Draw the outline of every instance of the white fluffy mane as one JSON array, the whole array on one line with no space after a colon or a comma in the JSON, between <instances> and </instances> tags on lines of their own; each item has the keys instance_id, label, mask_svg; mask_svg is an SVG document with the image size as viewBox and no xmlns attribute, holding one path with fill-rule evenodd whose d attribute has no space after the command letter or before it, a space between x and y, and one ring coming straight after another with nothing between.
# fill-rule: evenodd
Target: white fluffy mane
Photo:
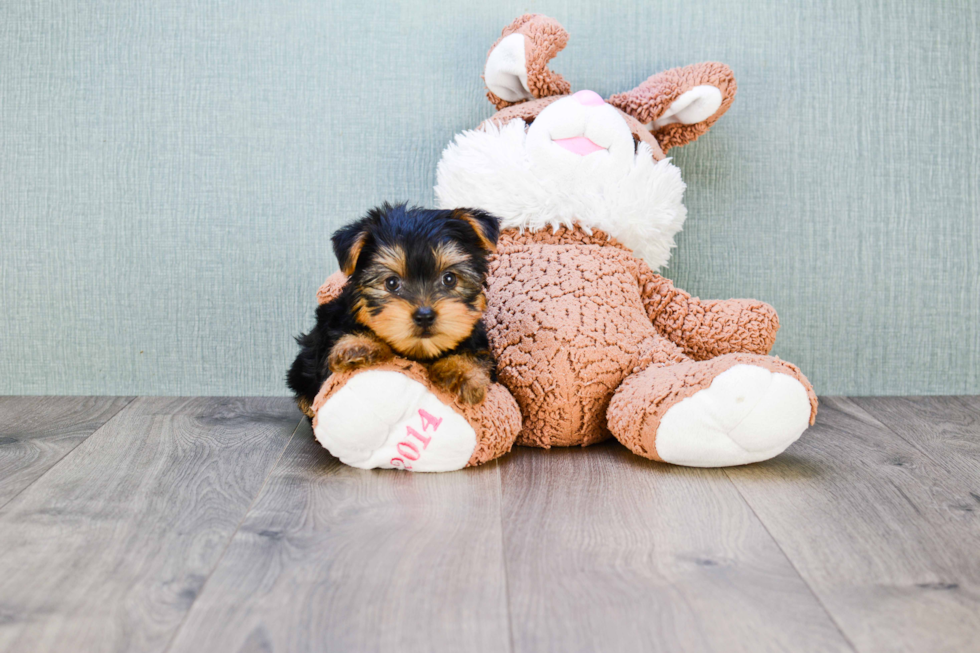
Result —
<instances>
[{"instance_id":1,"label":"white fluffy mane","mask_svg":"<svg viewBox=\"0 0 980 653\"><path fill-rule=\"evenodd\" d=\"M612 177L600 166L584 166L547 176L535 174L525 150L525 124L517 118L499 128L492 124L458 134L443 152L437 171L436 197L440 208L470 207L482 209L501 217L502 227L533 231L577 224L587 231L602 230L630 248L655 270L665 265L674 246L674 236L681 228L687 213L682 201L685 187L678 168L668 160L654 161L649 146L641 141L631 170L624 176Z\"/></svg>"}]
</instances>

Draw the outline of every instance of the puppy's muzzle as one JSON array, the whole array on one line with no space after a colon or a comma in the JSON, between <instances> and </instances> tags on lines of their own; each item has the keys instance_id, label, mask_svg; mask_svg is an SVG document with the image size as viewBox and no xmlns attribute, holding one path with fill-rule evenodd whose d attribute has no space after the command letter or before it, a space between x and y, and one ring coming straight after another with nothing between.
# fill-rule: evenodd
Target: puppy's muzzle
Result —
<instances>
[{"instance_id":1,"label":"puppy's muzzle","mask_svg":"<svg viewBox=\"0 0 980 653\"><path fill-rule=\"evenodd\" d=\"M431 327L435 321L436 315L431 307L420 307L414 311L412 317L415 324L423 329Z\"/></svg>"}]
</instances>

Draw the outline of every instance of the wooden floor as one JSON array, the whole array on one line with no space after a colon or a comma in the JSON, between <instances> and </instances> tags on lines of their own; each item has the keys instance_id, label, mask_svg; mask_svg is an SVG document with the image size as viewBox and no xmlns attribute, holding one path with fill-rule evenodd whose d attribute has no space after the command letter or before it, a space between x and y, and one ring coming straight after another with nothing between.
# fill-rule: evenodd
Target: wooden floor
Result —
<instances>
[{"instance_id":1,"label":"wooden floor","mask_svg":"<svg viewBox=\"0 0 980 653\"><path fill-rule=\"evenodd\" d=\"M685 469L642 460L615 443L571 450L517 450L503 460L477 469L437 475L361 471L341 465L316 443L306 422L286 398L15 398L0 398L0 651L559 651L980 651L980 397L823 399L817 424L785 454L767 463L722 470Z\"/></svg>"}]
</instances>

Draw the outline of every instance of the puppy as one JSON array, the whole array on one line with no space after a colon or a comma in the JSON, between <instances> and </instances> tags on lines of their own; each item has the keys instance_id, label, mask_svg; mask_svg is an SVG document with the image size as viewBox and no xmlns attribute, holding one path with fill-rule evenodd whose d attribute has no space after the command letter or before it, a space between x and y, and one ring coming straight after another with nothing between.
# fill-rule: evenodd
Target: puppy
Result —
<instances>
[{"instance_id":1,"label":"puppy","mask_svg":"<svg viewBox=\"0 0 980 653\"><path fill-rule=\"evenodd\" d=\"M463 403L480 404L494 376L494 364L482 319L486 304L484 289L489 255L494 252L499 234L499 219L478 209L432 210L384 204L359 220L338 230L332 237L333 250L348 281L339 297L318 307L314 330L296 338L301 350L288 372L287 383L303 412L312 418L312 403L328 375L380 363L397 355L426 364L432 383L455 394Z\"/></svg>"}]
</instances>

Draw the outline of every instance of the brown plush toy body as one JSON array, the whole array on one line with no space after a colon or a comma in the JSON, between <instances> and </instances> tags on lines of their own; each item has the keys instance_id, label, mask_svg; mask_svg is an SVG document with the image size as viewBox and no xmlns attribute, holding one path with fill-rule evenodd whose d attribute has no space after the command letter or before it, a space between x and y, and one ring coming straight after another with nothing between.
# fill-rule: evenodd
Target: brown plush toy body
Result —
<instances>
[{"instance_id":1,"label":"brown plush toy body","mask_svg":"<svg viewBox=\"0 0 980 653\"><path fill-rule=\"evenodd\" d=\"M508 387L522 408L523 426L516 444L548 447L592 444L613 435L637 454L659 460L657 438L660 422L669 409L710 386L720 374L741 365L751 377L766 376L762 392L736 386L728 396L718 396L716 412L762 401L772 385L772 374L781 374L800 382L797 395L807 402L806 418L816 409L816 399L797 367L767 356L779 325L776 314L766 303L749 300L700 302L655 273L629 250L603 233L563 228L555 232L524 233L506 232L500 241L489 281L487 324L502 383ZM773 456L769 446L753 449L747 440L743 457L764 459ZM694 455L689 459L674 459L676 463L711 463ZM748 413L737 409L738 417L744 420ZM676 433L696 448L698 443Z\"/></svg>"},{"instance_id":2,"label":"brown plush toy body","mask_svg":"<svg viewBox=\"0 0 980 653\"><path fill-rule=\"evenodd\" d=\"M500 381L479 406L462 406L432 387L412 363L397 360L382 367L331 377L313 404L316 437L344 462L364 468L392 467L422 471L445 471L484 462L507 452L513 443L544 447L592 444L612 435L640 456L676 464L707 467L746 464L777 456L811 424L818 406L811 386L795 365L767 356L779 325L774 309L755 300L699 301L655 273L667 260L686 215L680 173L663 152L701 136L729 108L735 93L734 76L722 63L699 64L654 75L633 90L604 100L591 90L570 94L570 84L545 66L564 46L568 37L556 20L527 14L507 27L489 53L484 78L498 113L476 129L459 134L440 160L436 192L441 208L475 207L500 216L503 230L488 278L486 322ZM336 275L321 288L320 301L327 301L345 281Z\"/></svg>"}]
</instances>

